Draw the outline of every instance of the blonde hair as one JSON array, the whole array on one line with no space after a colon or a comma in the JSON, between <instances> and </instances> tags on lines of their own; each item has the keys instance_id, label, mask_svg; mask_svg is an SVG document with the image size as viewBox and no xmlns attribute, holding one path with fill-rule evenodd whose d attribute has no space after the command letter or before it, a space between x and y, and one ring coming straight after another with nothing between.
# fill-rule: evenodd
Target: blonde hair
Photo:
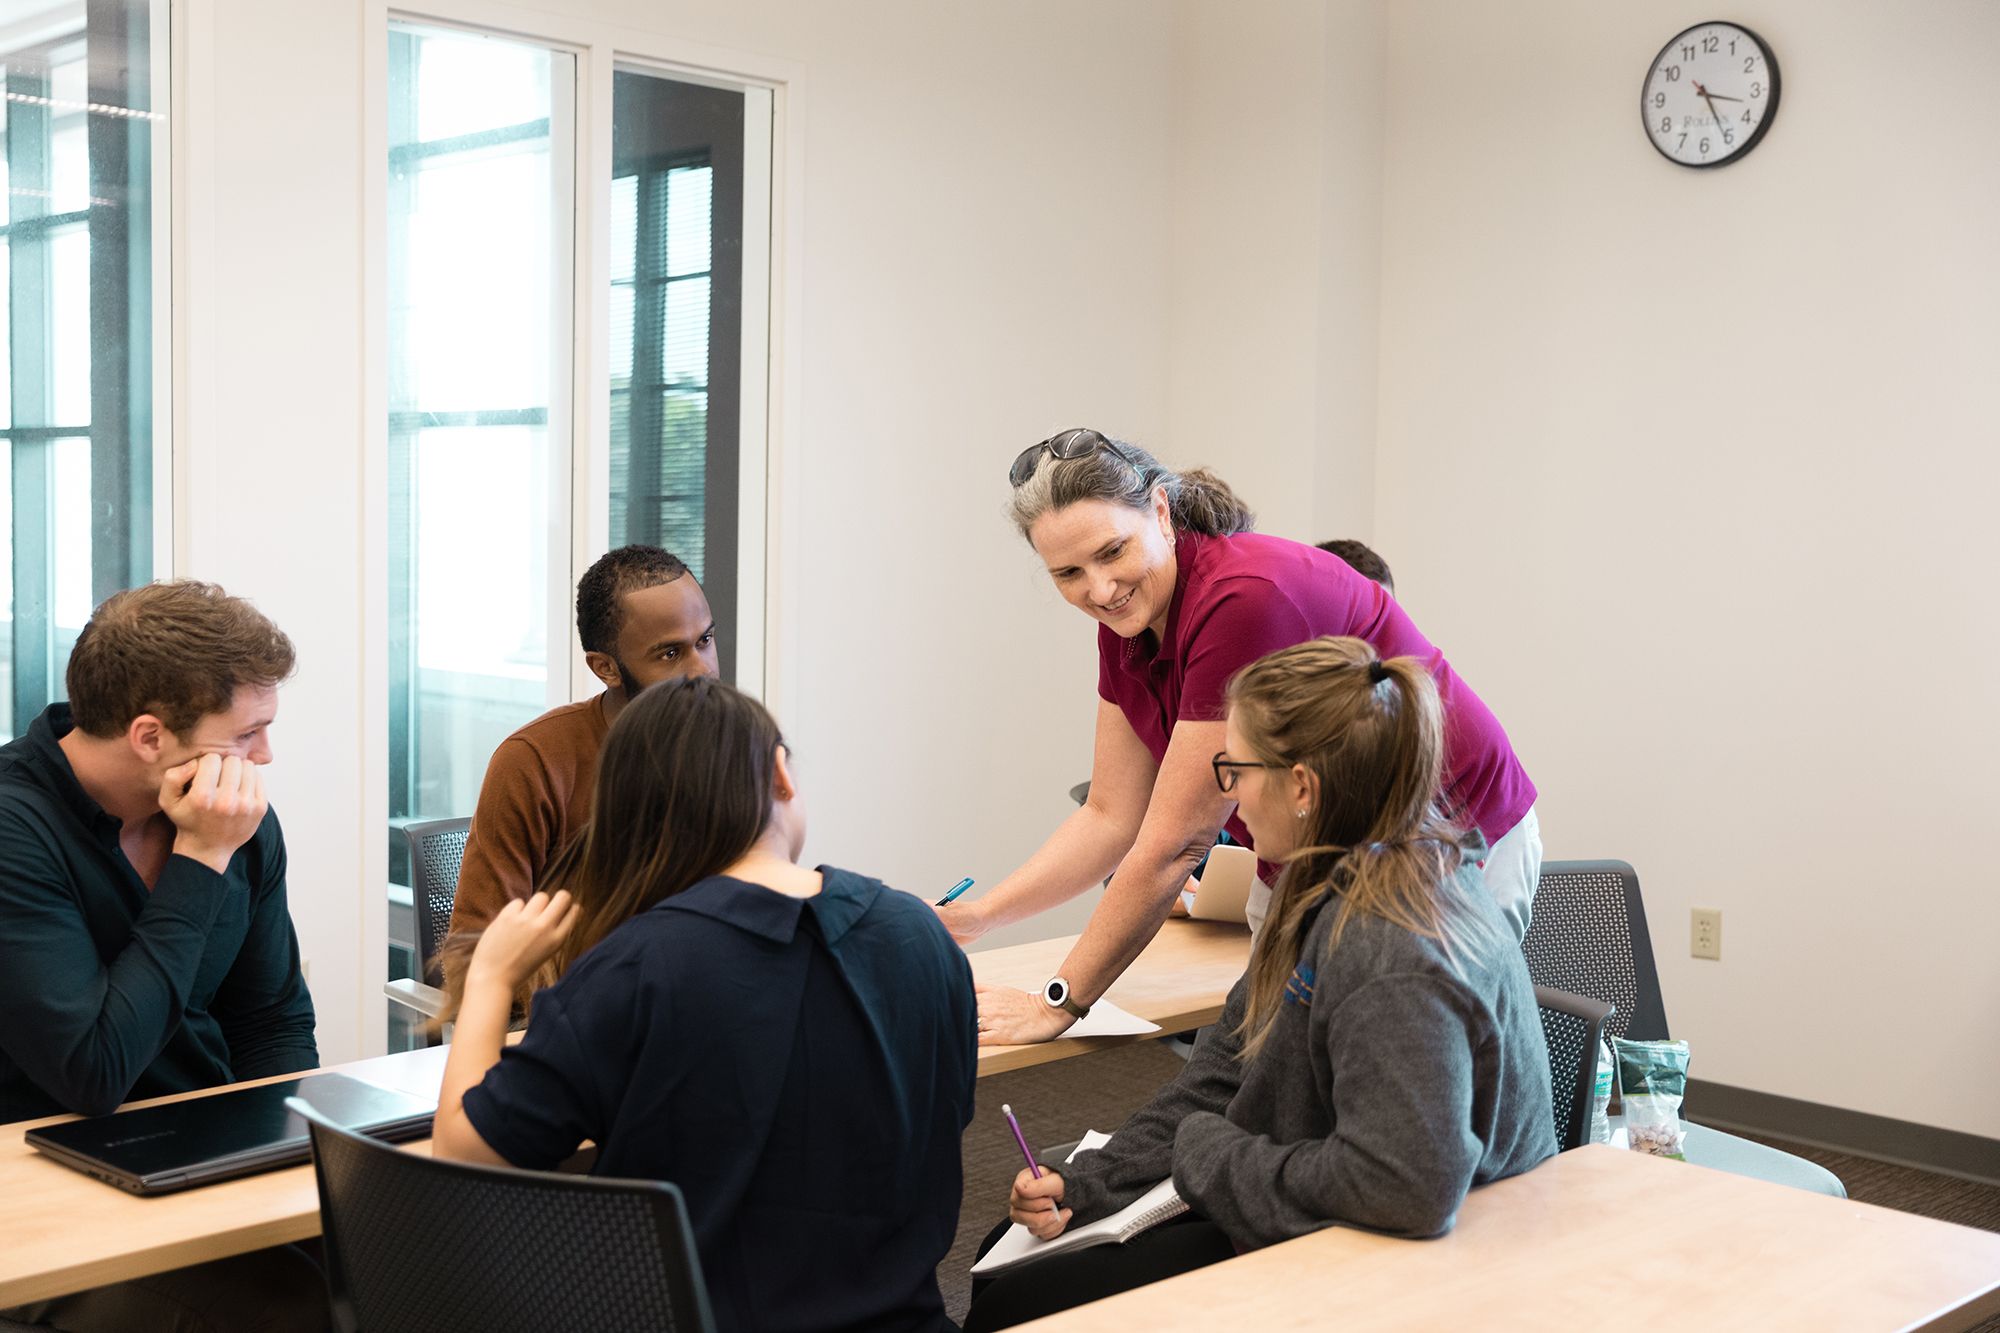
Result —
<instances>
[{"instance_id":1,"label":"blonde hair","mask_svg":"<svg viewBox=\"0 0 2000 1333\"><path fill-rule=\"evenodd\" d=\"M1451 963L1501 942L1496 924L1474 911L1459 884L1463 831L1445 816L1439 802L1445 747L1442 706L1430 674L1414 656L1381 661L1372 646L1357 637L1321 637L1272 654L1239 671L1228 687L1230 715L1258 760L1283 767L1304 766L1317 780L1316 800L1303 821L1306 835L1286 862L1252 955L1247 1010L1241 1027L1242 1059L1255 1055L1269 1035L1314 909L1334 896L1329 954L1357 915L1373 916L1442 944Z\"/></svg>"},{"instance_id":2,"label":"blonde hair","mask_svg":"<svg viewBox=\"0 0 2000 1333\"><path fill-rule=\"evenodd\" d=\"M1205 468L1175 473L1144 449L1127 442L1103 437L1116 448L1100 448L1070 459L1058 459L1044 454L1028 479L1013 489L1008 512L1023 537L1028 537L1033 524L1045 515L1085 500L1105 500L1139 510L1151 510L1155 488L1165 489L1174 528L1207 536L1227 536L1252 529L1255 515L1221 478Z\"/></svg>"}]
</instances>

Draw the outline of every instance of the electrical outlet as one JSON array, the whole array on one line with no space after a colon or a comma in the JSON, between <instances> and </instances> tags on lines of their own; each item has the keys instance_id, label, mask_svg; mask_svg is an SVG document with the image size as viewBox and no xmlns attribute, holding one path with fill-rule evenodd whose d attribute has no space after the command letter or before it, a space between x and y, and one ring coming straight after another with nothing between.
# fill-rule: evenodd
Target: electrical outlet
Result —
<instances>
[{"instance_id":1,"label":"electrical outlet","mask_svg":"<svg viewBox=\"0 0 2000 1333\"><path fill-rule=\"evenodd\" d=\"M1722 915L1719 909L1694 908L1692 912L1691 931L1691 957L1719 961L1721 956L1721 945Z\"/></svg>"}]
</instances>

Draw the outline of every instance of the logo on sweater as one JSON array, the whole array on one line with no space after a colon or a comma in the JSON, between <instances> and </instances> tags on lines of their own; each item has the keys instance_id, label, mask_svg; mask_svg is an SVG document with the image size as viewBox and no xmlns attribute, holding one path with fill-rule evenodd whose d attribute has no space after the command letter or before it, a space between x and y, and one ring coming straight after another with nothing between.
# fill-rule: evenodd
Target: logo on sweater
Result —
<instances>
[{"instance_id":1,"label":"logo on sweater","mask_svg":"<svg viewBox=\"0 0 2000 1333\"><path fill-rule=\"evenodd\" d=\"M1302 964L1296 967L1286 984L1284 991L1285 1002L1303 1005L1311 1004L1316 976L1314 969L1308 965Z\"/></svg>"}]
</instances>

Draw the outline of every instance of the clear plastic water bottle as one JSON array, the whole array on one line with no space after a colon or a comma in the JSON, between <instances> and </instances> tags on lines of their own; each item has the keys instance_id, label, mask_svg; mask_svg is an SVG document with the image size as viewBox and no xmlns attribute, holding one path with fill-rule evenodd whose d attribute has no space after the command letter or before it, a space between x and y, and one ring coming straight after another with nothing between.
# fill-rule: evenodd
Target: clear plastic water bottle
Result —
<instances>
[{"instance_id":1,"label":"clear plastic water bottle","mask_svg":"<svg viewBox=\"0 0 2000 1333\"><path fill-rule=\"evenodd\" d=\"M1612 1137L1607 1110L1612 1092L1615 1070L1609 1050L1600 1038L1597 1049L1597 1060L1588 1141L1592 1143L1608 1143Z\"/></svg>"}]
</instances>

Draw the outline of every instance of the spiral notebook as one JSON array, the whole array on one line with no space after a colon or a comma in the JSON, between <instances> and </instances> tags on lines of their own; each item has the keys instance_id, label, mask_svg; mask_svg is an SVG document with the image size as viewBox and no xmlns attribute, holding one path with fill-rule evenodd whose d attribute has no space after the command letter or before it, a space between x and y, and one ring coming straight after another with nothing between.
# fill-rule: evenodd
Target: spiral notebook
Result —
<instances>
[{"instance_id":1,"label":"spiral notebook","mask_svg":"<svg viewBox=\"0 0 2000 1333\"><path fill-rule=\"evenodd\" d=\"M1085 1226L1068 1228L1052 1241L1035 1240L1023 1226L1016 1224L970 1269L974 1276L991 1277L1055 1254L1097 1245L1127 1242L1136 1235L1188 1211L1189 1205L1179 1197L1170 1178L1159 1182L1131 1204L1113 1214ZM1073 1161L1078 1153L1097 1148L1110 1139L1092 1130L1065 1161Z\"/></svg>"}]
</instances>

